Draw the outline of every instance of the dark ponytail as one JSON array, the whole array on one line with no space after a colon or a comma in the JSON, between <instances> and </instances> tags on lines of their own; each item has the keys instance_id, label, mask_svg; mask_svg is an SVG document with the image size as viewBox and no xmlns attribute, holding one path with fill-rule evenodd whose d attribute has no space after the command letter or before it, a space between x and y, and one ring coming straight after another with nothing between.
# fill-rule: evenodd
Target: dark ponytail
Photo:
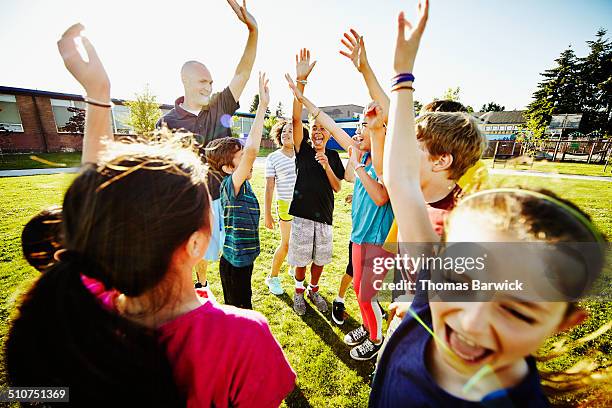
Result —
<instances>
[{"instance_id":1,"label":"dark ponytail","mask_svg":"<svg viewBox=\"0 0 612 408\"><path fill-rule=\"evenodd\" d=\"M86 167L73 182L64 197L62 220L62 244L66 251L60 255L60 261L45 271L25 296L10 329L5 352L10 385L15 386L68 386L72 406L127 406L168 407L184 405L185 390L177 390L164 349L159 345L157 331L123 317L103 304L83 283L82 275L93 278L106 288L129 297L146 296L154 301L150 309L142 313L154 318L157 311L173 302L173 279L165 279L169 272L174 251L196 231L210 232L209 218L210 206L202 164L193 151L178 147L171 141L166 144L156 145L118 143L109 147L109 153L116 149L115 156L98 167Z\"/></svg>"}]
</instances>

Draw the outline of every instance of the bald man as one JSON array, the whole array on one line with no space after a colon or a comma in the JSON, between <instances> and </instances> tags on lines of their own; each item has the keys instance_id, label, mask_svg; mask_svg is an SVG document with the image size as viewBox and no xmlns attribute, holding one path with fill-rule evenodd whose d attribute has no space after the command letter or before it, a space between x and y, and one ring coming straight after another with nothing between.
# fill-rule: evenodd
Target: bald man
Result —
<instances>
[{"instance_id":1,"label":"bald man","mask_svg":"<svg viewBox=\"0 0 612 408\"><path fill-rule=\"evenodd\" d=\"M248 81L255 61L258 35L258 27L255 19L246 9L246 4L239 6L235 0L227 0L241 22L247 26L249 34L246 46L233 78L228 86L219 93L212 94L213 84L212 75L205 65L197 61L188 61L183 64L181 71L181 78L184 88L184 96L178 98L175 103L175 107L157 122L157 127L161 127L165 123L169 129L178 129L183 128L197 135L200 142L205 146L211 141L222 137L231 136L231 117L239 107L239 99Z\"/></svg>"},{"instance_id":2,"label":"bald man","mask_svg":"<svg viewBox=\"0 0 612 408\"><path fill-rule=\"evenodd\" d=\"M246 9L246 4L243 0L243 6L239 6L235 0L227 0L241 22L247 26L249 34L246 46L233 78L228 86L219 93L212 94L213 84L212 75L205 65L197 61L188 61L183 64L181 71L181 78L184 88L184 96L178 98L175 103L175 107L158 121L157 128L165 124L171 129L185 129L197 135L200 143L205 146L212 140L224 137L231 136L231 117L239 107L239 99L251 74L256 55L258 32L256 20ZM213 239L217 245L211 244L206 254L196 267L197 281L195 285L197 291L200 296L211 299L215 299L207 282L207 270L208 262L219 261L219 248L222 248L224 237L223 215L214 203L220 199L219 180L215 177L208 177L208 183L209 191L213 200Z\"/></svg>"}]
</instances>

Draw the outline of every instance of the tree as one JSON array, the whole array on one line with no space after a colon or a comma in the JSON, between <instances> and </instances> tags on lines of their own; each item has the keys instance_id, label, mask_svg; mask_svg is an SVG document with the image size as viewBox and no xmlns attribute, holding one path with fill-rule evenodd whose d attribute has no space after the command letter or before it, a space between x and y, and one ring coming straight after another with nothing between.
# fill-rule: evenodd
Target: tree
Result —
<instances>
[{"instance_id":1,"label":"tree","mask_svg":"<svg viewBox=\"0 0 612 408\"><path fill-rule=\"evenodd\" d=\"M259 105L259 94L256 94L254 97L249 110L250 113L256 113L257 110Z\"/></svg>"},{"instance_id":2,"label":"tree","mask_svg":"<svg viewBox=\"0 0 612 408\"><path fill-rule=\"evenodd\" d=\"M275 114L275 115L278 119L280 116L280 118L284 117L283 107L281 102L279 102L276 109Z\"/></svg>"},{"instance_id":3,"label":"tree","mask_svg":"<svg viewBox=\"0 0 612 408\"><path fill-rule=\"evenodd\" d=\"M63 132L78 133L84 134L85 120L85 109L74 107L68 107L67 110L72 113L72 115L66 124L59 130Z\"/></svg>"},{"instance_id":4,"label":"tree","mask_svg":"<svg viewBox=\"0 0 612 408\"><path fill-rule=\"evenodd\" d=\"M147 84L143 92L135 94L135 100L125 102L125 105L129 107L130 112L127 124L133 128L136 134L144 136L151 134L155 129L156 123L162 114L158 104L156 100L156 96L152 95Z\"/></svg>"},{"instance_id":5,"label":"tree","mask_svg":"<svg viewBox=\"0 0 612 408\"><path fill-rule=\"evenodd\" d=\"M579 81L578 62L574 52L569 46L555 61L556 65L554 68L546 70L541 74L545 79L538 84L538 88L533 95L534 100L529 104L525 113L527 126L529 130L534 138L541 138L544 134L553 114L572 113L581 112L581 106L579 94Z\"/></svg>"},{"instance_id":6,"label":"tree","mask_svg":"<svg viewBox=\"0 0 612 408\"><path fill-rule=\"evenodd\" d=\"M267 117L264 121L264 126L263 135L265 138L269 138L270 131L273 126L277 123L278 119L276 116L272 115Z\"/></svg>"},{"instance_id":7,"label":"tree","mask_svg":"<svg viewBox=\"0 0 612 408\"><path fill-rule=\"evenodd\" d=\"M604 29L599 29L596 34L596 39L591 41L586 42L589 49L589 54L585 57L579 59L579 66L580 78L579 83L580 93L580 97L582 104L582 111L587 118L583 117L584 129L586 133L595 130L603 130L608 133L612 132L611 112L612 108L612 43L605 38L607 31Z\"/></svg>"},{"instance_id":8,"label":"tree","mask_svg":"<svg viewBox=\"0 0 612 408\"><path fill-rule=\"evenodd\" d=\"M249 112L252 113L256 113L257 110L259 105L259 96L260 95L256 94L253 99ZM266 110L266 115L270 115L271 113L269 106Z\"/></svg>"},{"instance_id":9,"label":"tree","mask_svg":"<svg viewBox=\"0 0 612 408\"><path fill-rule=\"evenodd\" d=\"M489 102L488 104L484 104L480 110L482 112L500 112L505 110L505 107L498 104L494 102Z\"/></svg>"},{"instance_id":10,"label":"tree","mask_svg":"<svg viewBox=\"0 0 612 408\"><path fill-rule=\"evenodd\" d=\"M413 102L415 114L418 115L420 112L423 106L423 105L420 101L416 100L413 101Z\"/></svg>"},{"instance_id":11,"label":"tree","mask_svg":"<svg viewBox=\"0 0 612 408\"><path fill-rule=\"evenodd\" d=\"M456 87L456 88L449 87L445 92L441 99L446 100L450 100L459 102L460 98L460 87Z\"/></svg>"}]
</instances>

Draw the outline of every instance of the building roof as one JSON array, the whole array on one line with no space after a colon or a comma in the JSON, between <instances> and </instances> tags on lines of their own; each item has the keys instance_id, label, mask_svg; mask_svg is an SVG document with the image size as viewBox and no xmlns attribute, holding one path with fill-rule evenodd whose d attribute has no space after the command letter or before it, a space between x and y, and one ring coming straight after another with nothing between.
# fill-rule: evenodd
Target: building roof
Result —
<instances>
[{"instance_id":1,"label":"building roof","mask_svg":"<svg viewBox=\"0 0 612 408\"><path fill-rule=\"evenodd\" d=\"M18 95L22 95L41 96L50 98L54 99L71 100L75 100L82 101L84 100L82 95L63 93L48 91L23 88L0 86L0 94ZM126 100L123 99L111 98L112 104L124 105ZM174 104L160 104L160 109L172 109L174 106Z\"/></svg>"},{"instance_id":2,"label":"building roof","mask_svg":"<svg viewBox=\"0 0 612 408\"><path fill-rule=\"evenodd\" d=\"M472 114L480 119L483 123L488 124L523 124L526 122L526 118L524 116L524 111L503 111L499 112L476 112Z\"/></svg>"}]
</instances>

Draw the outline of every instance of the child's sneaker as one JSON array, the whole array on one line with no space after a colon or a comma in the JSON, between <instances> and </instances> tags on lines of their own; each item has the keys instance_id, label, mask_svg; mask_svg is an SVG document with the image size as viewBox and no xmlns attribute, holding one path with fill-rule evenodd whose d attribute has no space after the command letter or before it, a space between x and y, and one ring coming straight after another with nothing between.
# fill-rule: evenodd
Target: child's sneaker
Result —
<instances>
[{"instance_id":1,"label":"child's sneaker","mask_svg":"<svg viewBox=\"0 0 612 408\"><path fill-rule=\"evenodd\" d=\"M301 316L305 314L306 312L306 306L303 292L298 293L297 291L294 295L294 301L293 308L297 315Z\"/></svg>"},{"instance_id":2,"label":"child's sneaker","mask_svg":"<svg viewBox=\"0 0 612 408\"><path fill-rule=\"evenodd\" d=\"M281 295L285 292L284 291L281 284L280 278L278 276L274 277L266 277L265 282L268 286L269 289L272 294L277 295Z\"/></svg>"},{"instance_id":3,"label":"child's sneaker","mask_svg":"<svg viewBox=\"0 0 612 408\"><path fill-rule=\"evenodd\" d=\"M346 318L345 313L345 306L343 302L341 302L334 300L332 304L332 318L335 323L339 325L343 324Z\"/></svg>"},{"instance_id":4,"label":"child's sneaker","mask_svg":"<svg viewBox=\"0 0 612 408\"><path fill-rule=\"evenodd\" d=\"M328 308L327 303L324 298L320 295L318 291L314 291L310 289L308 291L308 297L315 305L319 311L319 312L323 313L327 312Z\"/></svg>"},{"instance_id":5,"label":"child's sneaker","mask_svg":"<svg viewBox=\"0 0 612 408\"><path fill-rule=\"evenodd\" d=\"M350 355L353 359L362 361L371 359L375 357L379 352L381 348L383 343L382 341L378 344L373 343L371 339L368 338L361 344L355 347L350 350Z\"/></svg>"},{"instance_id":6,"label":"child's sneaker","mask_svg":"<svg viewBox=\"0 0 612 408\"><path fill-rule=\"evenodd\" d=\"M353 330L345 335L344 340L345 344L351 346L355 346L359 344L369 336L369 333L365 329L363 325L362 325L357 328Z\"/></svg>"},{"instance_id":7,"label":"child's sneaker","mask_svg":"<svg viewBox=\"0 0 612 408\"><path fill-rule=\"evenodd\" d=\"M197 295L201 298L207 299L211 301L216 302L216 299L210 288L210 285L207 283L204 287L199 281L194 284Z\"/></svg>"}]
</instances>

